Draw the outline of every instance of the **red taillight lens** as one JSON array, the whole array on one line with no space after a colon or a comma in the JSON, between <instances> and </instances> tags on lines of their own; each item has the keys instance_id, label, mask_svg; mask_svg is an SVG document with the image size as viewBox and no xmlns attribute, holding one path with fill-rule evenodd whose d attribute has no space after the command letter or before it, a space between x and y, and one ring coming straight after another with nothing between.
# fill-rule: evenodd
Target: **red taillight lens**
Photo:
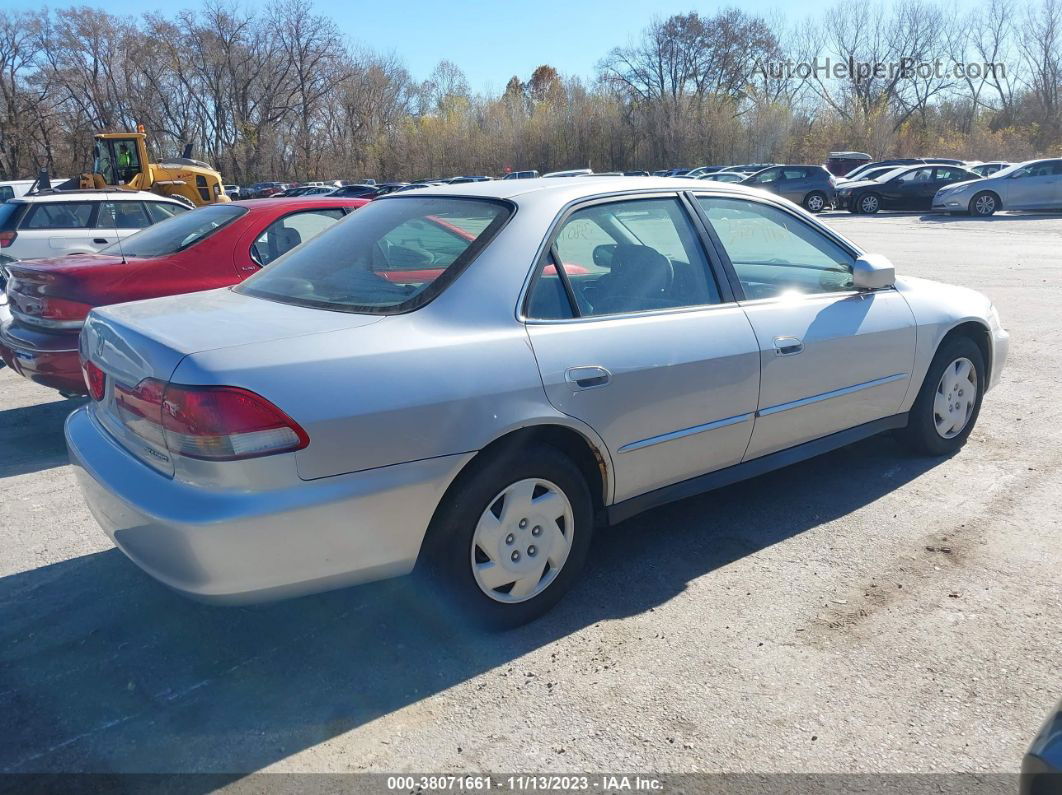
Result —
<instances>
[{"instance_id":1,"label":"red taillight lens","mask_svg":"<svg viewBox=\"0 0 1062 795\"><path fill-rule=\"evenodd\" d=\"M99 401L103 399L105 391L105 383L106 377L104 372L96 365L90 361L82 361L82 370L84 378L90 397L95 401Z\"/></svg>"},{"instance_id":2,"label":"red taillight lens","mask_svg":"<svg viewBox=\"0 0 1062 795\"><path fill-rule=\"evenodd\" d=\"M17 232L11 230L6 231L0 231L0 248L5 248L10 246L14 242L17 237Z\"/></svg>"},{"instance_id":3,"label":"red taillight lens","mask_svg":"<svg viewBox=\"0 0 1062 795\"><path fill-rule=\"evenodd\" d=\"M236 460L298 450L308 446L308 436L298 424L275 406L253 392L229 386L207 387L166 385L155 379L144 379L133 390L115 385L116 406L125 425L145 439L162 444L172 453L207 460Z\"/></svg>"},{"instance_id":4,"label":"red taillight lens","mask_svg":"<svg viewBox=\"0 0 1062 795\"><path fill-rule=\"evenodd\" d=\"M8 290L8 296L14 310L23 322L51 329L64 330L74 330L83 327L85 319L93 307L81 302L46 295L38 297L26 291L22 280L14 279Z\"/></svg>"}]
</instances>

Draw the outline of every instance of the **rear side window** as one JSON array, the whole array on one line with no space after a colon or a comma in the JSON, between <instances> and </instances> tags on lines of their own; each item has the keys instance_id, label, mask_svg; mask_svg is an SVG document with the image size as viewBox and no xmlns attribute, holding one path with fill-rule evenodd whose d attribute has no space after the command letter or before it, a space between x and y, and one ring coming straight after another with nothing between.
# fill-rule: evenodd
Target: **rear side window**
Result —
<instances>
[{"instance_id":1,"label":"rear side window","mask_svg":"<svg viewBox=\"0 0 1062 795\"><path fill-rule=\"evenodd\" d=\"M92 213L93 203L87 202L56 202L49 204L34 204L22 228L27 229L68 229L87 228Z\"/></svg>"},{"instance_id":2,"label":"rear side window","mask_svg":"<svg viewBox=\"0 0 1062 795\"><path fill-rule=\"evenodd\" d=\"M5 202L9 199L14 198L14 193L13 189L9 186L3 185L5 186L0 186L0 202Z\"/></svg>"},{"instance_id":3,"label":"rear side window","mask_svg":"<svg viewBox=\"0 0 1062 795\"><path fill-rule=\"evenodd\" d=\"M251 258L260 265L267 265L297 246L314 237L343 217L343 212L338 209L324 209L296 213L280 218L269 225L251 246Z\"/></svg>"},{"instance_id":4,"label":"rear side window","mask_svg":"<svg viewBox=\"0 0 1062 795\"><path fill-rule=\"evenodd\" d=\"M504 201L410 196L372 202L279 261L243 282L236 291L276 301L348 312L391 314L418 308L444 289L496 234L512 214L511 206Z\"/></svg>"},{"instance_id":5,"label":"rear side window","mask_svg":"<svg viewBox=\"0 0 1062 795\"><path fill-rule=\"evenodd\" d=\"M720 298L697 235L678 200L652 198L593 205L575 212L565 221L551 248L562 264L560 274L553 254L538 275L528 302L527 315L535 319L562 319L573 317L572 298L579 316L598 316L703 305L718 303Z\"/></svg>"}]
</instances>

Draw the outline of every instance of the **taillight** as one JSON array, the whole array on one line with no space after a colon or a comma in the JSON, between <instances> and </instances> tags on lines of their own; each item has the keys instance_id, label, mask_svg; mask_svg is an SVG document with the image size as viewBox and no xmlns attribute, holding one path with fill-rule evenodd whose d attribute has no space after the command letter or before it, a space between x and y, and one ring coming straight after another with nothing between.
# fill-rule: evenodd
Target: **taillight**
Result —
<instances>
[{"instance_id":1,"label":"taillight","mask_svg":"<svg viewBox=\"0 0 1062 795\"><path fill-rule=\"evenodd\" d=\"M5 248L10 246L14 242L17 237L17 232L13 230L8 230L6 231L0 231L0 248Z\"/></svg>"},{"instance_id":2,"label":"taillight","mask_svg":"<svg viewBox=\"0 0 1062 795\"><path fill-rule=\"evenodd\" d=\"M155 379L145 379L132 389L115 385L115 403L122 421L137 434L153 442L162 443L172 453L194 458L219 461L236 460L299 450L309 445L308 436L300 426L277 407L255 393L237 387L168 385Z\"/></svg>"},{"instance_id":3,"label":"taillight","mask_svg":"<svg viewBox=\"0 0 1062 795\"><path fill-rule=\"evenodd\" d=\"M12 304L12 311L24 322L46 328L60 330L75 330L83 327L85 319L93 307L81 302L46 295L38 298L21 292L21 280L12 280L13 284L7 291Z\"/></svg>"},{"instance_id":4,"label":"taillight","mask_svg":"<svg viewBox=\"0 0 1062 795\"><path fill-rule=\"evenodd\" d=\"M105 374L94 362L82 360L82 372L90 397L95 401L101 401L105 393Z\"/></svg>"}]
</instances>

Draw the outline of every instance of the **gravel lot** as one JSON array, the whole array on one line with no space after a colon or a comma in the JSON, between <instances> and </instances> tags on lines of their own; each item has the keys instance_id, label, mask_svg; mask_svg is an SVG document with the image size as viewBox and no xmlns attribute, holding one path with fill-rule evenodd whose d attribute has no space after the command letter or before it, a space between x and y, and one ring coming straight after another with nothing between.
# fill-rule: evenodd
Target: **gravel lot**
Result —
<instances>
[{"instance_id":1,"label":"gravel lot","mask_svg":"<svg viewBox=\"0 0 1062 795\"><path fill-rule=\"evenodd\" d=\"M0 771L652 771L783 771L848 772L1011 771L1059 695L1062 589L1062 406L1059 402L1062 216L1001 215L981 221L904 214L857 217L835 212L825 220L869 249L891 256L899 271L975 287L993 297L1013 338L1003 382L988 398L967 448L951 460L912 460L889 438L878 438L759 479L643 515L597 537L586 578L549 617L521 630L496 636L469 635L422 601L413 583L396 581L254 609L206 607L172 595L125 560L90 519L67 465L61 425L73 402L0 370L0 709L7 739L0 743Z\"/></svg>"}]
</instances>

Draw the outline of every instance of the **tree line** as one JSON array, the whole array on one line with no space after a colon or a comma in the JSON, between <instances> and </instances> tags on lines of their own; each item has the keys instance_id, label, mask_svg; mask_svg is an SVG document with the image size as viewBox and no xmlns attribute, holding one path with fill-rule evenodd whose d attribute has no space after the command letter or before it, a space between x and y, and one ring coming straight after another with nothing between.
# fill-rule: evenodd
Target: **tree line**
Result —
<instances>
[{"instance_id":1,"label":"tree line","mask_svg":"<svg viewBox=\"0 0 1062 795\"><path fill-rule=\"evenodd\" d=\"M473 92L459 65L444 59L425 80L415 79L398 58L348 42L332 19L315 11L308 0L277 0L261 10L210 0L199 9L127 19L85 6L28 12L0 11L0 178L29 177L41 166L66 177L90 168L93 133L147 127L154 155L176 155L185 143L222 171L227 182L337 178L417 179L518 170L587 167L600 171L746 162L821 162L831 149L855 149L877 156L933 155L1012 160L1059 152L1062 145L1062 0L987 0L961 17L929 0L858 3L841 2L801 21L764 17L732 9L651 20L638 37L603 54L593 77L562 75L549 64L510 79L501 93Z\"/></svg>"}]
</instances>

